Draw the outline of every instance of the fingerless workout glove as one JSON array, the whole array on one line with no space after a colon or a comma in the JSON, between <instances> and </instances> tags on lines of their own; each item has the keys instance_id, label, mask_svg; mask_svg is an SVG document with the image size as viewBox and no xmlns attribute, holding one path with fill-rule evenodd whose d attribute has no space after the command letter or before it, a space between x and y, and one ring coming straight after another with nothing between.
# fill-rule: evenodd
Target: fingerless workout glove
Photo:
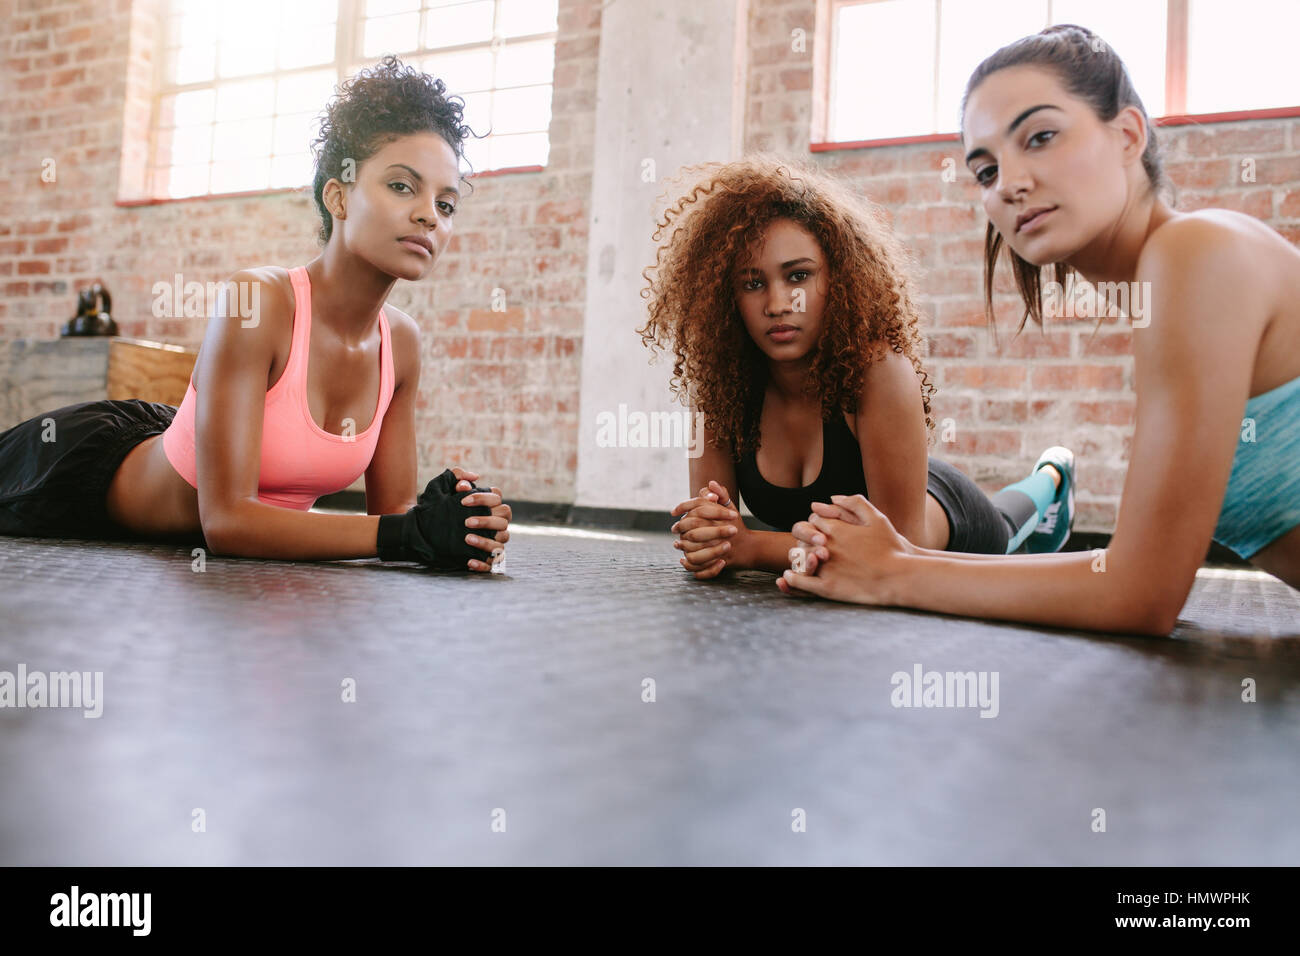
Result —
<instances>
[{"instance_id":1,"label":"fingerless workout glove","mask_svg":"<svg viewBox=\"0 0 1300 956\"><path fill-rule=\"evenodd\" d=\"M415 561L439 569L465 569L470 558L490 563L491 553L465 543L464 537L471 533L486 539L493 539L496 533L490 529L468 529L464 523L469 516L489 516L492 510L484 505L465 506L460 503L468 495L491 490L473 485L469 491L459 492L455 490L458 480L452 470L448 469L429 482L418 498L415 506L402 515L382 515L379 522L377 540L379 558L384 561Z\"/></svg>"}]
</instances>

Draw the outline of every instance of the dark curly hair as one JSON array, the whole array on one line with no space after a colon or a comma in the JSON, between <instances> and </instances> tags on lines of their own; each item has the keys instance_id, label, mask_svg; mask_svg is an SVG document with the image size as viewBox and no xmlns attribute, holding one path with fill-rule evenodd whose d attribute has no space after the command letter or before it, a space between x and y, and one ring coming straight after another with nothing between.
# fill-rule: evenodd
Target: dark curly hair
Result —
<instances>
[{"instance_id":1,"label":"dark curly hair","mask_svg":"<svg viewBox=\"0 0 1300 956\"><path fill-rule=\"evenodd\" d=\"M751 242L775 219L790 219L807 229L817 240L827 260L830 281L821 336L813 354L806 389L821 401L823 420L838 412L855 413L866 373L881 342L909 359L922 380L922 410L932 433L930 397L935 390L918 356L923 349L910 269L913 264L875 206L824 172L765 153L736 162L685 167L683 175L702 171L689 190L665 210L652 237L658 243L669 229L672 233L657 251L655 264L641 271L649 286L639 293L649 300L649 319L639 333L646 346L673 350L675 358L670 388L677 400L700 409L716 443L737 458L759 445L759 411L767 379L766 358L745 329L732 283L734 270L744 265Z\"/></svg>"},{"instance_id":2,"label":"dark curly hair","mask_svg":"<svg viewBox=\"0 0 1300 956\"><path fill-rule=\"evenodd\" d=\"M442 136L460 159L464 159L463 140L469 135L479 135L463 123L464 100L457 96L447 96L444 81L402 64L396 56L388 55L373 67L361 71L343 82L324 111L318 137L311 143L316 162L312 188L315 203L322 221L318 237L321 244L327 243L332 233L333 218L323 202L324 185L332 178L341 178L344 159L350 158L357 166L384 146L403 135L431 131Z\"/></svg>"},{"instance_id":3,"label":"dark curly hair","mask_svg":"<svg viewBox=\"0 0 1300 956\"><path fill-rule=\"evenodd\" d=\"M962 125L969 98L985 79L1004 68L1024 65L1040 67L1054 73L1068 93L1087 102L1101 122L1110 122L1124 107L1135 106L1142 115L1147 129L1147 144L1141 160L1148 179L1148 192L1168 191L1173 196L1172 185L1164 170L1156 132L1122 59L1093 31L1075 24L1058 24L1003 46L980 63L970 77L961 102ZM1041 328L1043 323L1042 280L1042 267L1031 264L1006 246L1014 277L1025 308L1017 333L1031 317ZM992 299L994 272L1005 240L990 221L986 227L984 263L984 305L989 327L996 332ZM1064 287L1073 268L1060 261L1051 265L1053 280Z\"/></svg>"}]
</instances>

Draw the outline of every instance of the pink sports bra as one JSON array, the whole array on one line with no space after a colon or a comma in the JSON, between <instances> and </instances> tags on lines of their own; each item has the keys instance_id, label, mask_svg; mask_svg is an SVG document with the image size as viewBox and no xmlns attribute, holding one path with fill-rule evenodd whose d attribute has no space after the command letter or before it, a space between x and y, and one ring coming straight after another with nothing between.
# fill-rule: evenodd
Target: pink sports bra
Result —
<instances>
[{"instance_id":1,"label":"pink sports bra","mask_svg":"<svg viewBox=\"0 0 1300 956\"><path fill-rule=\"evenodd\" d=\"M311 327L310 283L305 266L289 270L296 301L290 354L284 372L266 393L261 450L258 497L263 503L305 511L310 509L318 497L345 489L364 473L374 454L383 421L395 388L389 323L382 308L379 317L381 336L379 403L373 420L365 430L346 437L327 432L316 424L309 409L306 390ZM165 455L179 474L197 490L195 423L197 396L192 375L184 399L162 439Z\"/></svg>"}]
</instances>

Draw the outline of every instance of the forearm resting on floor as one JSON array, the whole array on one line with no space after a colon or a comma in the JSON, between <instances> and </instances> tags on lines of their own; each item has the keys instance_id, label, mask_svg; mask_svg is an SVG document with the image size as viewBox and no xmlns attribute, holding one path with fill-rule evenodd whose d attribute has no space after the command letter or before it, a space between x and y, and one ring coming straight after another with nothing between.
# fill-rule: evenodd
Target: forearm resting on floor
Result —
<instances>
[{"instance_id":1,"label":"forearm resting on floor","mask_svg":"<svg viewBox=\"0 0 1300 956\"><path fill-rule=\"evenodd\" d=\"M903 556L893 590L895 605L949 614L1099 631L1168 635L1178 617L1169 600L1157 596L1171 591L1168 587L1148 586L1142 575L1154 573L1152 568L1127 567L1113 560L1107 563L1107 551L1023 556L985 556L994 560L969 561L945 552L928 552Z\"/></svg>"},{"instance_id":2,"label":"forearm resting on floor","mask_svg":"<svg viewBox=\"0 0 1300 956\"><path fill-rule=\"evenodd\" d=\"M1005 561L1010 558L1023 558L1028 557L1039 563L1048 563L1077 560L1080 554L1085 554L1092 558L1097 558L1105 549L1082 552L1081 551L1048 553L1036 555L1016 555L958 552L921 548L917 547L916 554L934 557L941 557L962 560L989 561Z\"/></svg>"},{"instance_id":3,"label":"forearm resting on floor","mask_svg":"<svg viewBox=\"0 0 1300 956\"><path fill-rule=\"evenodd\" d=\"M247 499L233 506L209 527L205 525L204 534L210 548L218 554L243 557L286 560L322 560L378 557L377 542L379 515L328 514L298 511Z\"/></svg>"}]
</instances>

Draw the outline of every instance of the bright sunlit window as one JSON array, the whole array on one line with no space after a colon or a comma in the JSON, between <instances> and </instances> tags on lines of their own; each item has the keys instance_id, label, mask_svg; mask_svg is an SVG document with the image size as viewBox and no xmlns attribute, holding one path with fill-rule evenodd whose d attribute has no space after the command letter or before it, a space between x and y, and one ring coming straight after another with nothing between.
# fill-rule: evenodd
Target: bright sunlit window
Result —
<instances>
[{"instance_id":1,"label":"bright sunlit window","mask_svg":"<svg viewBox=\"0 0 1300 956\"><path fill-rule=\"evenodd\" d=\"M151 166L151 194L160 199L304 186L310 182L313 168L310 146L318 131L320 115L338 83L391 52L407 63L443 79L450 93L465 98L465 122L486 139L468 138L464 148L474 171L543 164L547 161L557 0L353 0L168 0L159 59L158 93ZM339 23L340 10L355 10L355 21Z\"/></svg>"},{"instance_id":2,"label":"bright sunlit window","mask_svg":"<svg viewBox=\"0 0 1300 956\"><path fill-rule=\"evenodd\" d=\"M1265 5L1245 4L1238 0L1191 0L1188 28L1187 113L1208 113L1300 105L1300 72L1295 61L1295 43L1300 34L1300 5L1294 2L1272 3Z\"/></svg>"},{"instance_id":3,"label":"bright sunlit window","mask_svg":"<svg viewBox=\"0 0 1300 956\"><path fill-rule=\"evenodd\" d=\"M1300 32L1300 3L1273 4L1265 15L1235 0L1111 0L921 0L832 0L830 84L826 139L832 142L849 142L957 132L960 102L968 78L982 59L1007 43L1056 23L1075 23L1090 29L1108 43L1125 62L1140 98L1152 118L1174 113L1210 113L1300 105L1300 74L1291 62L1293 40ZM1186 31L1186 64L1167 62L1166 47L1171 28ZM1170 88L1181 101L1165 102Z\"/></svg>"},{"instance_id":4,"label":"bright sunlit window","mask_svg":"<svg viewBox=\"0 0 1300 956\"><path fill-rule=\"evenodd\" d=\"M485 139L469 138L465 146L466 157L476 170L545 164L548 158L557 10L557 0L477 0L467 3L429 3L419 33L423 49L437 51L420 59L422 70L445 79L449 89L465 100L465 118L476 134L490 133ZM416 6L418 0L385 0L386 6Z\"/></svg>"}]
</instances>

